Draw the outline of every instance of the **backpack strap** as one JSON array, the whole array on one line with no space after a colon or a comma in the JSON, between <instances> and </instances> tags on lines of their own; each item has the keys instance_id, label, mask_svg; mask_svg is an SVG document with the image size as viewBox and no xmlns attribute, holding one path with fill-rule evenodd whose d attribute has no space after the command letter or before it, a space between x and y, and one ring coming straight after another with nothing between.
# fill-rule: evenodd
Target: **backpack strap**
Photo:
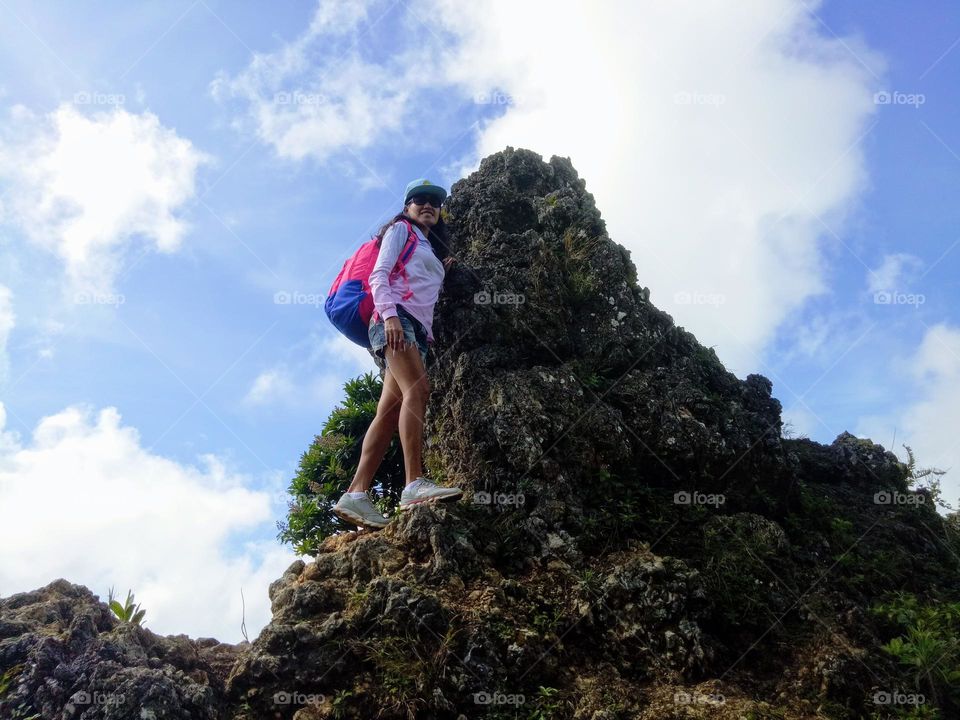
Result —
<instances>
[{"instance_id":1,"label":"backpack strap","mask_svg":"<svg viewBox=\"0 0 960 720\"><path fill-rule=\"evenodd\" d=\"M413 294L410 288L408 276L406 270L406 265L418 245L419 239L412 226L411 222L405 219L399 220L407 226L408 234L405 244L394 266L390 273L390 276L398 275L402 277L405 285L406 289L401 298L403 300L408 300ZM382 319L378 311L374 310L374 316L376 320Z\"/></svg>"},{"instance_id":2,"label":"backpack strap","mask_svg":"<svg viewBox=\"0 0 960 720\"><path fill-rule=\"evenodd\" d=\"M410 288L408 276L406 270L406 265L416 248L418 244L419 239L410 222L405 219L400 219L408 228L408 235L406 243L398 258L392 274L398 274L403 278L406 290L401 299L406 300L413 296Z\"/></svg>"}]
</instances>

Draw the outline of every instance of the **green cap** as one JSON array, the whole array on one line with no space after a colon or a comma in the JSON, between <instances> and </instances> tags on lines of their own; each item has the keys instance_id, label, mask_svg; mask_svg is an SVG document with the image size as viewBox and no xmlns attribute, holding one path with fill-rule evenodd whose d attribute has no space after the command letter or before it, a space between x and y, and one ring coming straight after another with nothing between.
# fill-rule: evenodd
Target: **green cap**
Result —
<instances>
[{"instance_id":1,"label":"green cap","mask_svg":"<svg viewBox=\"0 0 960 720\"><path fill-rule=\"evenodd\" d=\"M447 192L441 187L430 182L428 179L422 178L411 181L407 186L404 199L404 205L407 205L411 197L420 194L426 194L436 197L438 201L442 203L447 196Z\"/></svg>"}]
</instances>

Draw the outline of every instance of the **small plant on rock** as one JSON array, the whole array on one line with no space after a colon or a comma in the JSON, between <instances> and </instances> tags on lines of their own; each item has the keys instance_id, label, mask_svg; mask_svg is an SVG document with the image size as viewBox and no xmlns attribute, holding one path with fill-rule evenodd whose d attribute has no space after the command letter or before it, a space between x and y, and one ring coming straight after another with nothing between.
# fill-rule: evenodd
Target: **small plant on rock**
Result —
<instances>
[{"instance_id":1,"label":"small plant on rock","mask_svg":"<svg viewBox=\"0 0 960 720\"><path fill-rule=\"evenodd\" d=\"M108 605L116 617L122 622L140 626L145 614L145 609L141 609L139 604L134 604L134 594L129 590L125 603L122 605L115 599L114 590L111 586L108 592Z\"/></svg>"}]
</instances>

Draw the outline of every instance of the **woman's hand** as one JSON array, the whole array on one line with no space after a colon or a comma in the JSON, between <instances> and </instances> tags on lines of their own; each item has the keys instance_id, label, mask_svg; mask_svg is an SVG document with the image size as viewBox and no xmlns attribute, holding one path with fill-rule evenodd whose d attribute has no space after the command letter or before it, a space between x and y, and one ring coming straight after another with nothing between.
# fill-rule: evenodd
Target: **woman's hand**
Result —
<instances>
[{"instance_id":1,"label":"woman's hand","mask_svg":"<svg viewBox=\"0 0 960 720\"><path fill-rule=\"evenodd\" d=\"M385 320L385 334L388 348L389 347L395 351L398 350L402 351L406 349L406 342L402 326L398 316L393 316Z\"/></svg>"},{"instance_id":2,"label":"woman's hand","mask_svg":"<svg viewBox=\"0 0 960 720\"><path fill-rule=\"evenodd\" d=\"M445 272L448 272L451 266L456 262L457 262L457 258L453 256L449 256L442 261L444 266Z\"/></svg>"}]
</instances>

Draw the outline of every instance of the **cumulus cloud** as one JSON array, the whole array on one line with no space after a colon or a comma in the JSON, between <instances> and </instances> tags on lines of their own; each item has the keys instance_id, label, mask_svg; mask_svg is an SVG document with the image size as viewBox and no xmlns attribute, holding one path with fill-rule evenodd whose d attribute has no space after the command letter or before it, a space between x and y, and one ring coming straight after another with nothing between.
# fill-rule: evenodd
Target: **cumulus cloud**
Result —
<instances>
[{"instance_id":1,"label":"cumulus cloud","mask_svg":"<svg viewBox=\"0 0 960 720\"><path fill-rule=\"evenodd\" d=\"M358 345L339 333L330 333L318 334L314 333L310 338L311 353L309 358L310 362L328 362L347 366L347 368L358 372L377 369L368 350Z\"/></svg>"},{"instance_id":2,"label":"cumulus cloud","mask_svg":"<svg viewBox=\"0 0 960 720\"><path fill-rule=\"evenodd\" d=\"M324 330L312 332L308 337L285 351L285 356L290 357L290 362L281 362L259 373L252 383L244 399L245 404L252 406L281 406L331 410L343 400L343 386L345 378L372 371L375 375L379 372L368 351L338 333Z\"/></svg>"},{"instance_id":3,"label":"cumulus cloud","mask_svg":"<svg viewBox=\"0 0 960 720\"><path fill-rule=\"evenodd\" d=\"M4 137L0 141L0 175L10 185L3 210L4 221L15 223L30 241L56 255L63 263L70 281L69 292L110 292L124 253L138 239L162 253L177 250L189 227L178 213L193 196L196 170L211 159L171 129L162 126L157 116L148 112L137 114L118 109L87 116L65 103L42 118L20 105L12 109Z\"/></svg>"},{"instance_id":4,"label":"cumulus cloud","mask_svg":"<svg viewBox=\"0 0 960 720\"><path fill-rule=\"evenodd\" d=\"M431 86L436 81L434 71L425 72L419 60L426 55L396 29L384 24L360 41L388 6L360 1L324 0L317 5L312 21L299 37L272 53L257 53L247 68L235 76L220 72L210 85L211 94L221 102L236 98L247 107L246 124L282 158L299 160L310 157L323 161L344 152L355 152L391 138L399 140L399 132L415 108L414 96L419 88ZM388 46L388 54L376 61L365 56L364 47ZM368 173L358 173L368 186L379 182Z\"/></svg>"},{"instance_id":5,"label":"cumulus cloud","mask_svg":"<svg viewBox=\"0 0 960 720\"><path fill-rule=\"evenodd\" d=\"M552 3L547 13L541 5L500 1L470 3L436 0L422 5L401 7L388 26L374 20L393 7L387 2L352 3L336 17L337 3L321 1L309 28L293 42L257 58L239 75L217 77L212 90L221 97L240 97L246 105L245 119L282 157L329 161L338 150L377 146L422 151L422 137L414 132L430 108L482 103L491 117L475 131L475 150L445 168L448 183L474 169L481 158L508 145L571 158L597 200L613 238L630 249L642 283L651 287L653 300L693 332L741 376L758 369L757 359L780 326L808 299L827 290L830 280L820 245L839 246L840 223L865 179L860 139L869 133L882 60L855 38L835 38L814 15L819 3L796 0L748 0L736 3ZM448 133L470 132L470 121ZM423 57L431 58L430 73L423 71Z\"/></svg>"},{"instance_id":6,"label":"cumulus cloud","mask_svg":"<svg viewBox=\"0 0 960 720\"><path fill-rule=\"evenodd\" d=\"M274 368L261 372L255 379L244 400L248 405L262 405L277 402L288 402L296 397L293 384L286 368Z\"/></svg>"},{"instance_id":7,"label":"cumulus cloud","mask_svg":"<svg viewBox=\"0 0 960 720\"><path fill-rule=\"evenodd\" d=\"M899 369L910 382L906 392L907 401L886 416L862 416L857 427L857 434L862 437L882 438L891 437L896 433L896 447L889 448L906 460L903 443L913 448L919 467L935 467L948 471L941 481L946 501L957 507L960 496L960 443L955 430L960 426L960 328L945 323L941 323L928 328L916 352L905 359L893 361L894 369Z\"/></svg>"},{"instance_id":8,"label":"cumulus cloud","mask_svg":"<svg viewBox=\"0 0 960 720\"><path fill-rule=\"evenodd\" d=\"M653 300L715 350L741 376L758 368L757 359L780 325L809 298L827 290L829 280L817 243L836 244L841 218L865 179L859 139L869 130L874 79L860 61L879 68L877 58L848 38L857 58L810 15L811 3L766 0L731 4L675 3L584 6L564 3L544 15L529 6L505 6L488 15L479 4L440 15L464 37L447 69L474 92L499 92L506 111L482 129L477 145L477 158L511 144L571 158L597 200L612 236L631 250L641 282L650 286ZM541 26L540 42L527 41L528 27Z\"/></svg>"},{"instance_id":9,"label":"cumulus cloud","mask_svg":"<svg viewBox=\"0 0 960 720\"><path fill-rule=\"evenodd\" d=\"M241 586L246 604L246 626L252 639L271 617L267 586L296 558L292 552L262 538L263 527L271 527L284 508L282 487L251 491L249 479L230 472L216 456L202 455L199 466L185 465L144 450L136 429L124 425L116 409L109 406L95 414L90 408L71 407L39 421L28 442L4 429L5 413L0 403L0 544L4 549L4 561L0 568L0 591L4 596L42 586L59 577L87 586L104 600L111 584L124 596L130 587L147 612L147 626L160 634L181 633L238 642L241 638Z\"/></svg>"}]
</instances>

